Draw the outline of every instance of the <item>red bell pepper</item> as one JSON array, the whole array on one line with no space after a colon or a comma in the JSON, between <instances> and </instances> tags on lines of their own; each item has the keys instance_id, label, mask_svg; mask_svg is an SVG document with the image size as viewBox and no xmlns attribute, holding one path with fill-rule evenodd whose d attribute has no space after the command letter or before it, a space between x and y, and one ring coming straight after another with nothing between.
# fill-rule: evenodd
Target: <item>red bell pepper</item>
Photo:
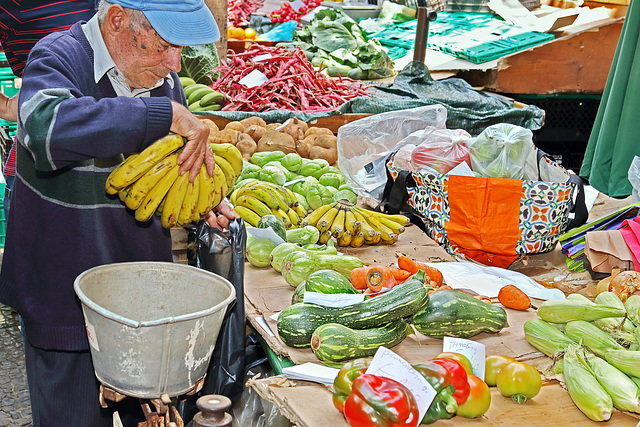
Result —
<instances>
[{"instance_id":1,"label":"red bell pepper","mask_svg":"<svg viewBox=\"0 0 640 427\"><path fill-rule=\"evenodd\" d=\"M470 393L470 386L467 377L467 373L463 366L458 361L451 359L433 359L428 362L434 362L444 367L450 374L450 383L454 386L456 390L453 396L458 404L459 405L464 404Z\"/></svg>"},{"instance_id":2,"label":"red bell pepper","mask_svg":"<svg viewBox=\"0 0 640 427\"><path fill-rule=\"evenodd\" d=\"M354 380L361 375L365 373L372 359L362 358L359 359L355 359L345 363L339 371L333 383L333 405L342 413L344 413L344 407L346 399L351 393Z\"/></svg>"},{"instance_id":3,"label":"red bell pepper","mask_svg":"<svg viewBox=\"0 0 640 427\"><path fill-rule=\"evenodd\" d=\"M420 422L418 406L412 393L402 384L389 378L366 374L362 374L356 378L353 384L352 391L345 403L344 414L347 421L351 427L416 427Z\"/></svg>"}]
</instances>

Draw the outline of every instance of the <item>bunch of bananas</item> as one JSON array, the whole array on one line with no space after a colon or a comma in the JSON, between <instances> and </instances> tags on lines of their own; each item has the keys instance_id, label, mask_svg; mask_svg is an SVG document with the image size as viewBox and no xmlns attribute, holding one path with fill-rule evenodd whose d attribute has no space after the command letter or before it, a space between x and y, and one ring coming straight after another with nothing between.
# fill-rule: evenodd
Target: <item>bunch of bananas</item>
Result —
<instances>
[{"instance_id":1,"label":"bunch of bananas","mask_svg":"<svg viewBox=\"0 0 640 427\"><path fill-rule=\"evenodd\" d=\"M385 244L392 244L396 242L400 233L404 232L406 226L410 225L409 219L402 215L390 215L357 207L346 200L338 200L338 201L322 206L306 216L301 224L315 226L320 232L319 244L325 244L331 237L335 237L338 245L343 246L360 247L364 244L373 245L380 243Z\"/></svg>"},{"instance_id":2,"label":"bunch of bananas","mask_svg":"<svg viewBox=\"0 0 640 427\"><path fill-rule=\"evenodd\" d=\"M183 87L189 110L192 111L217 111L221 109L224 98L224 94L214 90L210 87L204 84L196 83L193 79L185 77L179 77Z\"/></svg>"},{"instance_id":3,"label":"bunch of bananas","mask_svg":"<svg viewBox=\"0 0 640 427\"><path fill-rule=\"evenodd\" d=\"M230 201L234 206L237 213L249 224L256 227L260 218L266 215L274 215L282 219L287 229L296 228L300 226L305 215L306 211L299 203L294 193L290 190L282 186L272 183L264 181L254 181L248 183L237 189L230 195Z\"/></svg>"},{"instance_id":4,"label":"bunch of bananas","mask_svg":"<svg viewBox=\"0 0 640 427\"><path fill-rule=\"evenodd\" d=\"M220 203L224 197L228 195L242 169L242 157L238 149L231 144L210 144L215 156L216 165L214 177L209 176L203 164L194 182L189 182L187 173L179 176L178 156L184 144L184 137L172 133L152 143L139 154L132 154L109 175L106 182L106 193L117 194L127 207L135 211L136 221L147 222L155 212L160 216L163 227L167 228L186 225L198 219Z\"/></svg>"}]
</instances>

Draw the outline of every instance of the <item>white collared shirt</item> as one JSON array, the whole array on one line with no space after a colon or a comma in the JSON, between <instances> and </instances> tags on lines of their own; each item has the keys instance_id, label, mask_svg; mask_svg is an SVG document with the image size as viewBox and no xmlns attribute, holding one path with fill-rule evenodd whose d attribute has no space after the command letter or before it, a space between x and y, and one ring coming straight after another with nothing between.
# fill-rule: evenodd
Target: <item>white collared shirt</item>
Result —
<instances>
[{"instance_id":1,"label":"white collared shirt","mask_svg":"<svg viewBox=\"0 0 640 427\"><path fill-rule=\"evenodd\" d=\"M82 25L82 29L90 44L94 53L94 77L96 85L106 73L115 91L118 96L135 97L148 97L151 90L160 86L166 80L172 89L175 84L170 74L160 80L151 88L131 89L120 70L119 70L111 57L105 44L98 24L97 15L94 15L88 22Z\"/></svg>"}]
</instances>

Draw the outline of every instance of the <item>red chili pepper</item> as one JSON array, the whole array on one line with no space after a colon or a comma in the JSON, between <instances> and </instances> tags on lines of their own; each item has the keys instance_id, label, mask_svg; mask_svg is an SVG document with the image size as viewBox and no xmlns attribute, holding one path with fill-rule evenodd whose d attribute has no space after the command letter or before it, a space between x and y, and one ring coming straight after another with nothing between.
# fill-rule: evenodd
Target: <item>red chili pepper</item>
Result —
<instances>
[{"instance_id":1,"label":"red chili pepper","mask_svg":"<svg viewBox=\"0 0 640 427\"><path fill-rule=\"evenodd\" d=\"M351 427L416 427L420 423L418 406L412 393L403 384L388 378L367 374L363 374L354 379L352 391L345 403L344 414L347 421Z\"/></svg>"},{"instance_id":2,"label":"red chili pepper","mask_svg":"<svg viewBox=\"0 0 640 427\"><path fill-rule=\"evenodd\" d=\"M451 375L450 383L455 387L456 391L453 395L459 406L464 403L469 395L470 391L470 386L468 382L466 370L464 368L458 361L451 359L433 359L428 362L434 362L444 367Z\"/></svg>"}]
</instances>

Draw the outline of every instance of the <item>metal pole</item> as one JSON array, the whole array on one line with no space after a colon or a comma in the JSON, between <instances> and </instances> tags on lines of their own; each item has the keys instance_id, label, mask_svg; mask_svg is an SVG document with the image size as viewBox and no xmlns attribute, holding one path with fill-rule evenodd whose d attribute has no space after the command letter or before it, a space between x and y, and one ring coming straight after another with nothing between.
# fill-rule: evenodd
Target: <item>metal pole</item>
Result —
<instances>
[{"instance_id":1,"label":"metal pole","mask_svg":"<svg viewBox=\"0 0 640 427\"><path fill-rule=\"evenodd\" d=\"M429 22L428 9L425 7L420 7L420 5L417 9L417 23L416 36L414 50L414 55L413 60L418 61L424 63L426 54L427 44L427 39L429 26Z\"/></svg>"}]
</instances>

